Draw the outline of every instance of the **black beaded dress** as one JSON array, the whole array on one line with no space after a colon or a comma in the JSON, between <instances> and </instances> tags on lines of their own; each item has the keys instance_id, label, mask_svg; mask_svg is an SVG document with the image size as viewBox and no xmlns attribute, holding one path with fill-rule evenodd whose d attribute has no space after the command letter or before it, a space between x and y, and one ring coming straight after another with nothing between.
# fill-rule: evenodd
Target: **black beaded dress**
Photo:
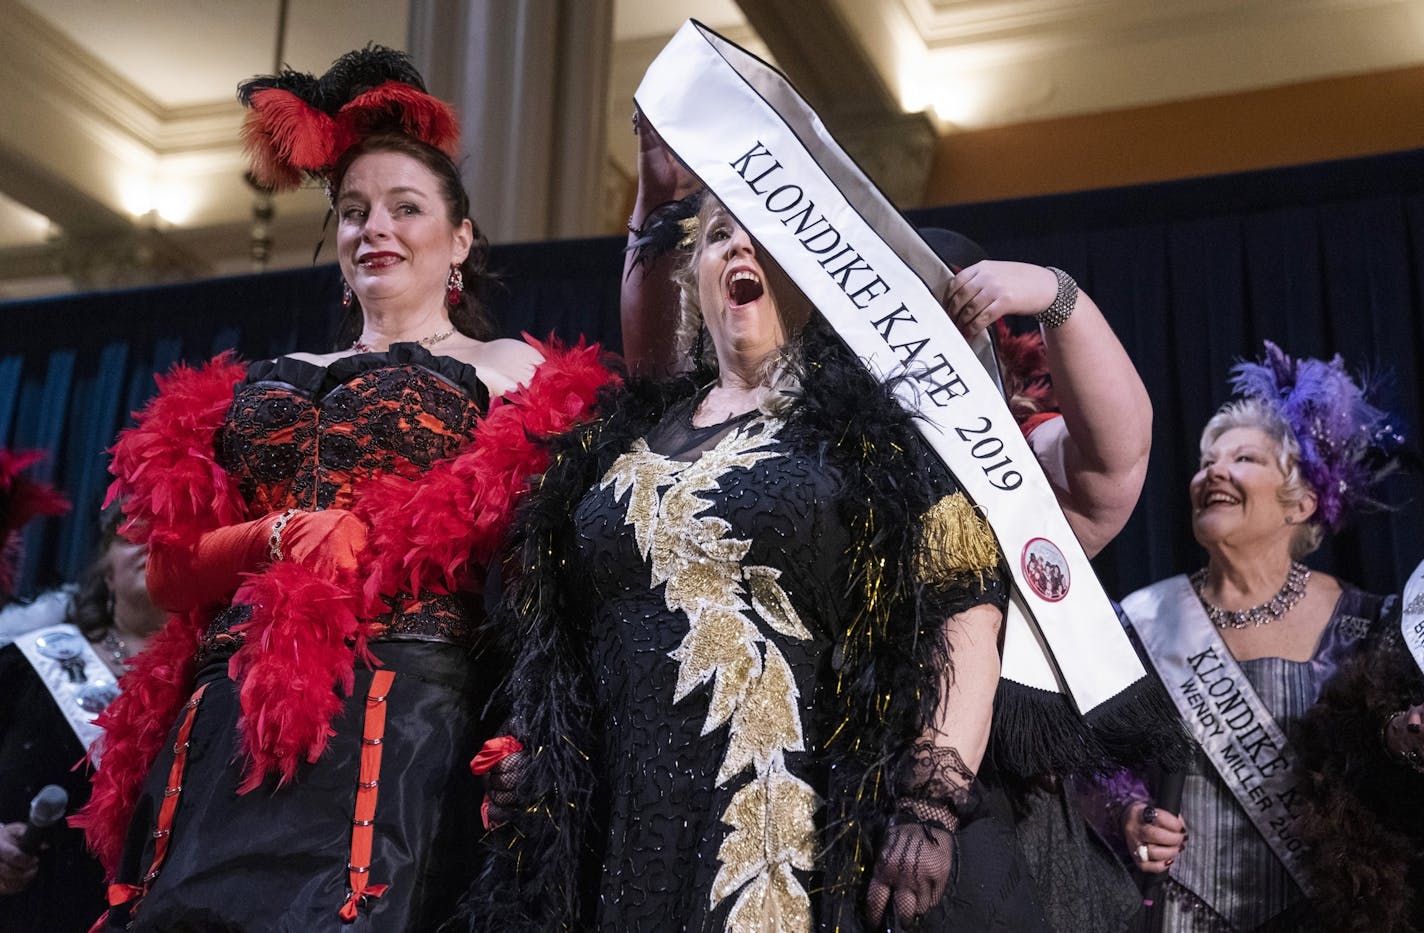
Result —
<instances>
[{"instance_id":1,"label":"black beaded dress","mask_svg":"<svg viewBox=\"0 0 1424 933\"><path fill-rule=\"evenodd\" d=\"M257 789L240 794L239 686L229 675L229 660L243 641L232 629L250 614L250 606L234 605L212 619L199 651L196 686L202 691L186 743L179 798L161 868L132 914L117 908L110 915L110 928L147 930L338 931L415 931L431 929L449 913L466 881L478 828L479 789L466 764L488 734L477 715L501 669L473 637L483 604L466 593L430 593L394 599L390 614L378 620L370 650L395 677L389 687L369 871L373 890L348 922L337 915L350 892L348 874L365 716L374 671L357 663L353 688L331 726L334 735L320 760L302 766L294 781L281 787L272 775ZM218 443L218 462L238 481L251 518L282 509L349 508L363 481L383 474L417 476L467 443L489 397L472 367L412 344L395 344L387 352L343 357L324 367L290 358L254 363L238 387ZM180 726L176 723L142 787L117 880L139 886L155 861L155 823L171 776Z\"/></svg>"},{"instance_id":2,"label":"black beaded dress","mask_svg":"<svg viewBox=\"0 0 1424 933\"><path fill-rule=\"evenodd\" d=\"M693 930L738 926L773 909L787 916L792 927L809 927L818 781L808 752L818 732L816 686L829 668L829 646L842 612L835 564L850 539L834 508L835 477L787 442L777 421L748 415L710 428L692 428L686 406L618 461L576 511L580 552L589 570L596 704L603 713L608 823L598 926L608 930L653 929L666 922Z\"/></svg>"},{"instance_id":3,"label":"black beaded dress","mask_svg":"<svg viewBox=\"0 0 1424 933\"><path fill-rule=\"evenodd\" d=\"M820 860L825 838L826 761L820 753L838 723L828 693L836 675L834 647L858 610L847 586L854 537L844 508L845 480L813 440L781 420L755 411L711 427L693 427L691 401L679 405L614 464L576 508L577 561L587 574L595 720L601 732L601 784L595 804L606 830L590 847L602 853L595 926L601 930L802 930L823 929L830 914ZM949 587L934 601L947 614L993 598L992 584ZM956 488L941 469L935 482L946 495Z\"/></svg>"}]
</instances>

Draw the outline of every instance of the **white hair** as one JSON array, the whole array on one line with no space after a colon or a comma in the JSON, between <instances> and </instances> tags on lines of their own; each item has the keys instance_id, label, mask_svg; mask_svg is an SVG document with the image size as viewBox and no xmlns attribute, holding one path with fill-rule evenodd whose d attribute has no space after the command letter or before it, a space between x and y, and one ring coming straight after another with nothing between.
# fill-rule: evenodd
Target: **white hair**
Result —
<instances>
[{"instance_id":1,"label":"white hair","mask_svg":"<svg viewBox=\"0 0 1424 933\"><path fill-rule=\"evenodd\" d=\"M1316 494L1300 470L1300 447L1292 429L1266 401L1254 396L1228 401L1209 419L1201 435L1200 450L1202 454L1226 431L1237 428L1253 429L1262 432L1274 443L1277 462L1285 480L1277 494L1279 503L1289 508L1300 504L1307 497ZM1324 539L1324 527L1316 521L1306 521L1297 527L1291 543L1291 557L1298 560L1314 551Z\"/></svg>"}]
</instances>

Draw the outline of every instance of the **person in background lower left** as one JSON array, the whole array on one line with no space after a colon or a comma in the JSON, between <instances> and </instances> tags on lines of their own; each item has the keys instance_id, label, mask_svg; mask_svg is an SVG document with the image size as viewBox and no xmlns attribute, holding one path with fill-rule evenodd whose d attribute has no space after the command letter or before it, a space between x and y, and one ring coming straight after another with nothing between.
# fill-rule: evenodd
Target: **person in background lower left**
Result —
<instances>
[{"instance_id":1,"label":"person in background lower left","mask_svg":"<svg viewBox=\"0 0 1424 933\"><path fill-rule=\"evenodd\" d=\"M61 588L43 603L58 606L59 617L13 633L13 641L0 649L0 933L83 933L104 907L102 868L86 850L82 832L60 822L37 836L38 853L24 852L22 840L33 800L42 789L54 784L65 792L67 813L86 803L90 789L87 769L77 766L99 732L92 721L115 695L130 658L141 650L166 617L150 600L145 584L147 549L118 537L119 509L102 514L96 555L76 586ZM0 502L0 512L11 511L11 503ZM57 493L46 500L55 505Z\"/></svg>"}]
</instances>

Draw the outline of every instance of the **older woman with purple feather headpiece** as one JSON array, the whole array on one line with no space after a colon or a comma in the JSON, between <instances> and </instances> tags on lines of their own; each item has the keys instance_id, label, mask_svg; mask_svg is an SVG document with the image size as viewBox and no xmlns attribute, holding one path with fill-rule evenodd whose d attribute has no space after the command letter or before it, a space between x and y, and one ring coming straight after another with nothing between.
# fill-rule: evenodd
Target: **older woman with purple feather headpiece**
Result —
<instances>
[{"instance_id":1,"label":"older woman with purple feather headpiece","mask_svg":"<svg viewBox=\"0 0 1424 933\"><path fill-rule=\"evenodd\" d=\"M1355 657L1375 657L1390 639L1398 640L1398 600L1367 593L1301 562L1324 538L1376 503L1374 491L1401 441L1387 413L1375 406L1338 356L1331 360L1294 359L1268 341L1262 359L1234 366L1230 383L1237 396L1217 410L1202 432L1200 465L1189 486L1193 533L1207 553L1207 564L1194 573L1164 580L1131 594L1123 603L1136 637L1167 687L1197 748L1185 773L1114 781L1112 820L1149 891L1147 929L1168 931L1314 929L1330 887L1348 866L1324 863L1314 842L1323 829L1320 806L1341 775L1322 775L1299 741L1302 721L1320 733L1323 721L1313 708ZM1424 696L1417 669L1400 673L1393 709L1406 711L1366 729L1373 750L1396 760L1409 779L1422 736L1409 730L1408 695Z\"/></svg>"}]
</instances>

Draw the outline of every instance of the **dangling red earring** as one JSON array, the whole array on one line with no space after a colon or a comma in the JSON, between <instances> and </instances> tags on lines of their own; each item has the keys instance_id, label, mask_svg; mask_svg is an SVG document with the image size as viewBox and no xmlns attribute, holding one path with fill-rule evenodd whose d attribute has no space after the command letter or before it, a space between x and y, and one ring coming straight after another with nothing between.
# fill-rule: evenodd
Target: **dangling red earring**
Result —
<instances>
[{"instance_id":1,"label":"dangling red earring","mask_svg":"<svg viewBox=\"0 0 1424 933\"><path fill-rule=\"evenodd\" d=\"M342 284L342 297L341 302L343 307L348 308L352 305L353 295L352 290L347 282L343 279Z\"/></svg>"},{"instance_id":2,"label":"dangling red earring","mask_svg":"<svg viewBox=\"0 0 1424 933\"><path fill-rule=\"evenodd\" d=\"M447 294L446 298L448 306L453 309L459 305L464 289L463 275L458 265L452 265L447 280Z\"/></svg>"}]
</instances>

